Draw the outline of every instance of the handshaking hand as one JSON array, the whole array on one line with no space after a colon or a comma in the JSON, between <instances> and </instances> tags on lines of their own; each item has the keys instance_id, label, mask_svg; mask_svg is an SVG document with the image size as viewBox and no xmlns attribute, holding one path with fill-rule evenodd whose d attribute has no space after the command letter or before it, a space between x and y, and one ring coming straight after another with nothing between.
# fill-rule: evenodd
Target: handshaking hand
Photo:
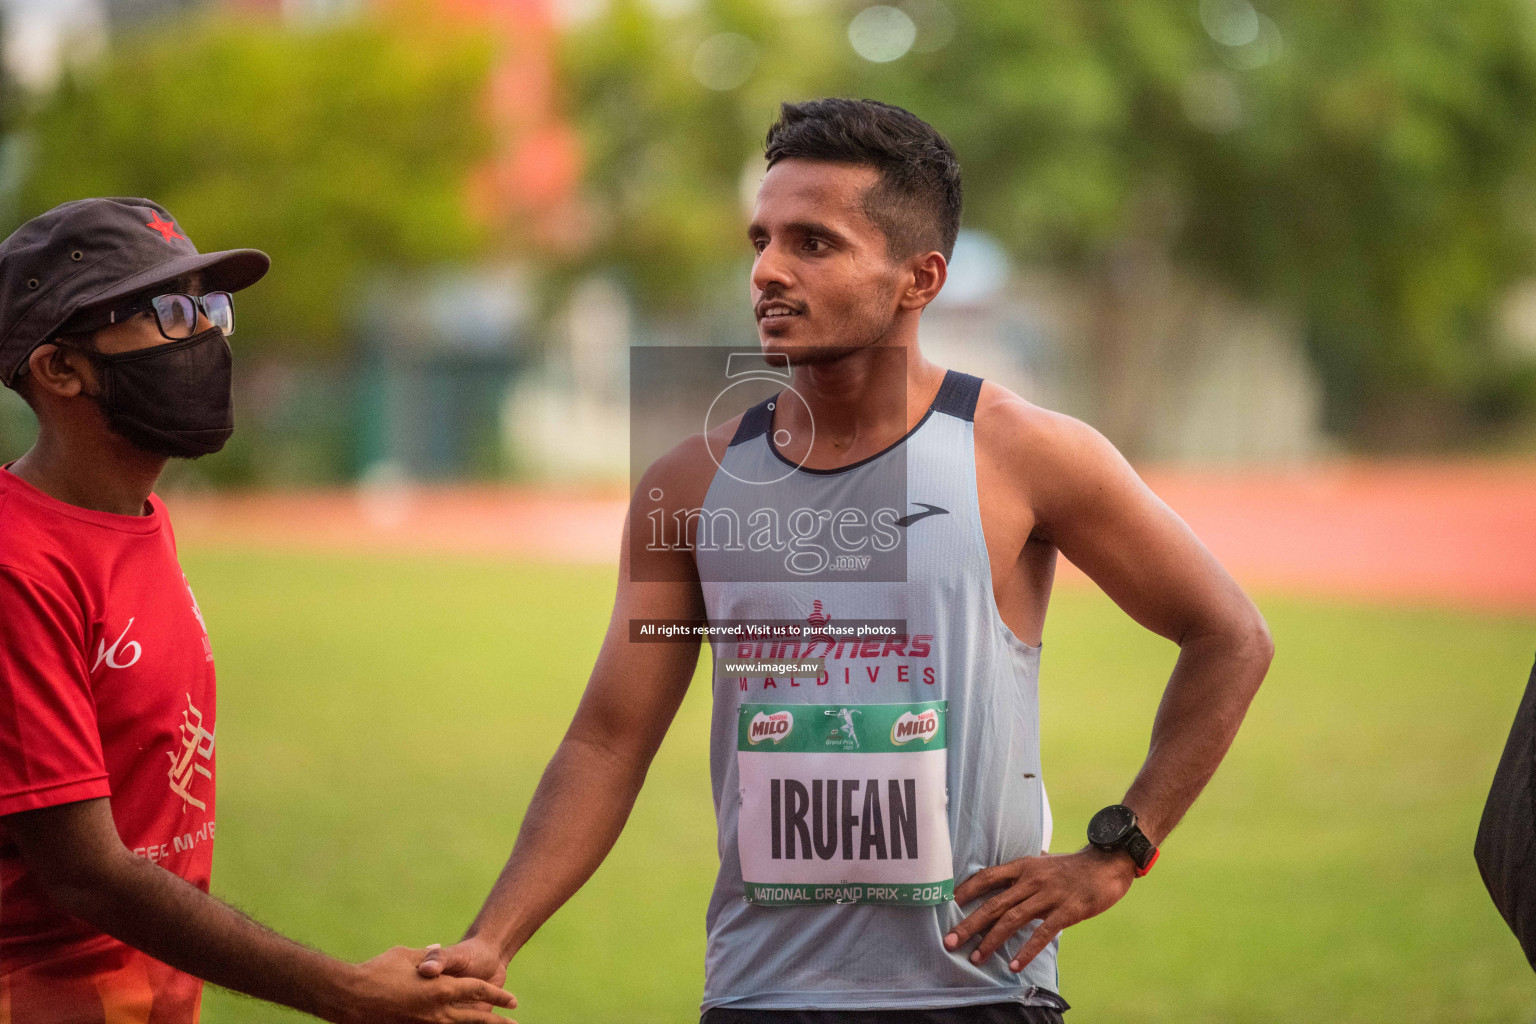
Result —
<instances>
[{"instance_id":1,"label":"handshaking hand","mask_svg":"<svg viewBox=\"0 0 1536 1024\"><path fill-rule=\"evenodd\" d=\"M481 978L424 976L421 965L436 951L397 947L354 967L344 1006L327 1018L345 1024L507 1024L507 1019L492 1012L494 1007L515 1008L517 1000L497 983Z\"/></svg>"},{"instance_id":2,"label":"handshaking hand","mask_svg":"<svg viewBox=\"0 0 1536 1024\"><path fill-rule=\"evenodd\" d=\"M471 937L446 948L436 945L429 946L417 969L421 977L430 979L442 976L481 979L497 986L504 986L508 965L493 944Z\"/></svg>"}]
</instances>

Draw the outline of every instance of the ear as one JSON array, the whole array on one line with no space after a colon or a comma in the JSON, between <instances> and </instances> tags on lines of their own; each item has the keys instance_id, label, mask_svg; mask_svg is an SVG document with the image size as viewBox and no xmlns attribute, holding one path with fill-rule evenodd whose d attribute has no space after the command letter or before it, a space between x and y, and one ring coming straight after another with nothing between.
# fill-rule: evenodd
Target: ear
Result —
<instances>
[{"instance_id":1,"label":"ear","mask_svg":"<svg viewBox=\"0 0 1536 1024\"><path fill-rule=\"evenodd\" d=\"M35 394L49 394L62 398L76 397L85 391L85 382L88 377L94 380L86 356L50 342L37 347L28 358L28 366Z\"/></svg>"},{"instance_id":2,"label":"ear","mask_svg":"<svg viewBox=\"0 0 1536 1024\"><path fill-rule=\"evenodd\" d=\"M900 308L911 310L921 310L934 300L947 280L947 262L944 256L936 250L910 257L907 266L912 281L900 298Z\"/></svg>"}]
</instances>

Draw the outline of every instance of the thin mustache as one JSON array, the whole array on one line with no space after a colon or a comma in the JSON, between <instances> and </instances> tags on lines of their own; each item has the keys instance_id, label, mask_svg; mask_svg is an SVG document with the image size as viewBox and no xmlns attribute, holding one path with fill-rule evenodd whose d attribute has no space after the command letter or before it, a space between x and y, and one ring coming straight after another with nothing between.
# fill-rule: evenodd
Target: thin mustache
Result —
<instances>
[{"instance_id":1,"label":"thin mustache","mask_svg":"<svg viewBox=\"0 0 1536 1024\"><path fill-rule=\"evenodd\" d=\"M781 297L760 299L754 307L754 312L757 319L762 319L766 306L779 305L789 307L793 312L802 314L806 311L803 303L797 303Z\"/></svg>"}]
</instances>

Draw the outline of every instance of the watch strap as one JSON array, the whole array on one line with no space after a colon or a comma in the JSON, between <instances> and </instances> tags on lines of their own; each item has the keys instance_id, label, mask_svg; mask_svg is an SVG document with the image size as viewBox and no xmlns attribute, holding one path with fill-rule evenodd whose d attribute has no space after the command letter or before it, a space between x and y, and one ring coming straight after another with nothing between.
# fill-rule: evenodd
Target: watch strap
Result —
<instances>
[{"instance_id":1,"label":"watch strap","mask_svg":"<svg viewBox=\"0 0 1536 1024\"><path fill-rule=\"evenodd\" d=\"M1135 877L1143 877L1150 871L1160 852L1138 826L1132 826L1130 833L1124 841L1123 847L1132 858L1136 866Z\"/></svg>"}]
</instances>

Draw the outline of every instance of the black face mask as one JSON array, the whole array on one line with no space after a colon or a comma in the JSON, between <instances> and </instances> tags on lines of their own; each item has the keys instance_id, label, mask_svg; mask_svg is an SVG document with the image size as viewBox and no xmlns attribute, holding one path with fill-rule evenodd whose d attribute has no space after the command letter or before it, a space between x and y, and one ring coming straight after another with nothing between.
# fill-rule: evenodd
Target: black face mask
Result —
<instances>
[{"instance_id":1,"label":"black face mask","mask_svg":"<svg viewBox=\"0 0 1536 1024\"><path fill-rule=\"evenodd\" d=\"M165 457L192 458L220 451L233 432L232 383L232 354L222 331L214 326L187 339L130 352L111 354L88 351L101 368L99 393L92 396L104 412L112 429L141 449Z\"/></svg>"}]
</instances>

